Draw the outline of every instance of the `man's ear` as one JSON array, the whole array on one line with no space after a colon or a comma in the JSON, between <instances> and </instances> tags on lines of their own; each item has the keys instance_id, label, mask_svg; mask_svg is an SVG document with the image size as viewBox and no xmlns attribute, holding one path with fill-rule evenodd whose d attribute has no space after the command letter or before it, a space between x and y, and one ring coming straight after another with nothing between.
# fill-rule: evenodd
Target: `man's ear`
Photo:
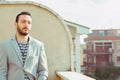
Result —
<instances>
[{"instance_id":1,"label":"man's ear","mask_svg":"<svg viewBox=\"0 0 120 80\"><path fill-rule=\"evenodd\" d=\"M17 26L17 22L14 22L14 26L16 27Z\"/></svg>"}]
</instances>

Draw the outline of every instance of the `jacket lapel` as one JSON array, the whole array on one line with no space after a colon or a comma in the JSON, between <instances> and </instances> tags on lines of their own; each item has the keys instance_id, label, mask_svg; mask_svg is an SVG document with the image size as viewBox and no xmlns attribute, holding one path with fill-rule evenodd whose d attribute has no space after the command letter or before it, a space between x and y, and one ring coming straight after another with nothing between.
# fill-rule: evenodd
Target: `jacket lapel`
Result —
<instances>
[{"instance_id":1,"label":"jacket lapel","mask_svg":"<svg viewBox=\"0 0 120 80\"><path fill-rule=\"evenodd\" d=\"M20 51L19 47L15 38L16 37L12 38L12 43L14 50L15 48L16 54L21 64L23 64L22 61L21 55L19 54L21 54Z\"/></svg>"},{"instance_id":2,"label":"jacket lapel","mask_svg":"<svg viewBox=\"0 0 120 80\"><path fill-rule=\"evenodd\" d=\"M36 77L36 70L33 69L33 66L35 62L35 60L37 60L36 56L34 59L35 54L33 54L33 47L32 43L33 45L32 40L33 40L32 37L29 37L29 46L27 56L24 67L24 70L28 73L35 77Z\"/></svg>"},{"instance_id":3,"label":"jacket lapel","mask_svg":"<svg viewBox=\"0 0 120 80\"><path fill-rule=\"evenodd\" d=\"M29 43L27 44L29 44L27 56L25 63L26 66L27 64L29 60L28 60L30 56L33 56L32 52L33 54L32 43L32 39L33 38L29 37Z\"/></svg>"}]
</instances>

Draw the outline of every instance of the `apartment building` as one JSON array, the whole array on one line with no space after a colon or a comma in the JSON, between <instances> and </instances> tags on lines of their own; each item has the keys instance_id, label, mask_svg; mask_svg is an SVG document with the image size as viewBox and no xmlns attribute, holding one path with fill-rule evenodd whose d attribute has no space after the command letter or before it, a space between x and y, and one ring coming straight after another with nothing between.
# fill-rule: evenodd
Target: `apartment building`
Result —
<instances>
[{"instance_id":1,"label":"apartment building","mask_svg":"<svg viewBox=\"0 0 120 80\"><path fill-rule=\"evenodd\" d=\"M95 69L92 69L96 66L109 66L113 65L116 66L120 66L120 29L104 29L106 30L100 29L102 30L98 29L100 30L92 30L92 33L88 35L88 37L84 40L86 44L86 49L84 51L85 54L84 63L85 66L88 71L92 71Z\"/></svg>"}]
</instances>

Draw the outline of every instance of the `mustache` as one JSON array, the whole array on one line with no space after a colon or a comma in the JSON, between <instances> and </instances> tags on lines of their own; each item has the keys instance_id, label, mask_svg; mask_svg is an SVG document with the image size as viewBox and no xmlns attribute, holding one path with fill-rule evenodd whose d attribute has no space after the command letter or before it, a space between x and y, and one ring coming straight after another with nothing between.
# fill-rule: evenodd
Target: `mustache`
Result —
<instances>
[{"instance_id":1,"label":"mustache","mask_svg":"<svg viewBox=\"0 0 120 80\"><path fill-rule=\"evenodd\" d=\"M27 27L23 27L25 28L21 28L24 29L29 29Z\"/></svg>"}]
</instances>

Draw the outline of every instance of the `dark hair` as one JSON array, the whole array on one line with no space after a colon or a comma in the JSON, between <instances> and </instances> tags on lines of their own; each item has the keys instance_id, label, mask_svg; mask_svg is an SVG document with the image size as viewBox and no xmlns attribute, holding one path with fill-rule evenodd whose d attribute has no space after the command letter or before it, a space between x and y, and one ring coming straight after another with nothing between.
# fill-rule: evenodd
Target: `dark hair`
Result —
<instances>
[{"instance_id":1,"label":"dark hair","mask_svg":"<svg viewBox=\"0 0 120 80\"><path fill-rule=\"evenodd\" d=\"M15 21L18 22L20 14L21 15L29 15L31 18L31 14L29 12L23 11L24 12L19 13L16 17Z\"/></svg>"}]
</instances>

